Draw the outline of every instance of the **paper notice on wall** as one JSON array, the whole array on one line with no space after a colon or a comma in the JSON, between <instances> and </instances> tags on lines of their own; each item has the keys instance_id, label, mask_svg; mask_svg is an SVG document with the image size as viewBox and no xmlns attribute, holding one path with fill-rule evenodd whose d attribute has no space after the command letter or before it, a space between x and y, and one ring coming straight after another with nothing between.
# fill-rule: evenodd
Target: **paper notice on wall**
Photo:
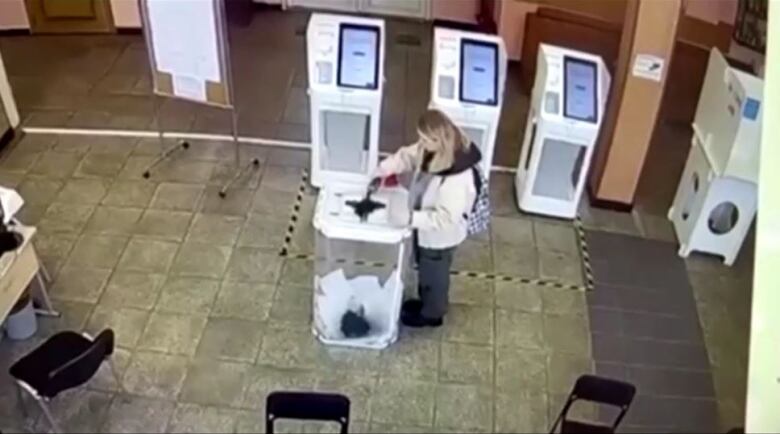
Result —
<instances>
[{"instance_id":1,"label":"paper notice on wall","mask_svg":"<svg viewBox=\"0 0 780 434\"><path fill-rule=\"evenodd\" d=\"M220 65L215 7L216 0L146 0L148 15L156 69L177 76L194 77L202 81L221 82Z\"/></svg>"},{"instance_id":2,"label":"paper notice on wall","mask_svg":"<svg viewBox=\"0 0 780 434\"><path fill-rule=\"evenodd\" d=\"M664 58L649 54L637 54L633 67L633 75L637 77L660 82L662 78L665 62Z\"/></svg>"},{"instance_id":3,"label":"paper notice on wall","mask_svg":"<svg viewBox=\"0 0 780 434\"><path fill-rule=\"evenodd\" d=\"M196 101L207 102L206 89L205 81L195 77L180 75L173 75L173 94L179 97Z\"/></svg>"}]
</instances>

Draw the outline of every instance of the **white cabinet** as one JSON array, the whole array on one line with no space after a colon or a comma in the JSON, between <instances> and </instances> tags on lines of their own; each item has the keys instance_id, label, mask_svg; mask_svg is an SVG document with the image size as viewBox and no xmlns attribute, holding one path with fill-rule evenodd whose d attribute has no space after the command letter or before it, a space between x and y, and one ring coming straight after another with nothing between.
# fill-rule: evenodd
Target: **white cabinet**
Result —
<instances>
[{"instance_id":1,"label":"white cabinet","mask_svg":"<svg viewBox=\"0 0 780 434\"><path fill-rule=\"evenodd\" d=\"M286 5L289 7L298 7L322 10L334 11L357 12L358 10L358 4L360 0L286 0Z\"/></svg>"},{"instance_id":2,"label":"white cabinet","mask_svg":"<svg viewBox=\"0 0 780 434\"><path fill-rule=\"evenodd\" d=\"M385 15L400 16L423 19L429 19L431 16L431 0L284 0L285 7L298 7L329 11L337 11L359 13L364 13L376 15Z\"/></svg>"},{"instance_id":3,"label":"white cabinet","mask_svg":"<svg viewBox=\"0 0 780 434\"><path fill-rule=\"evenodd\" d=\"M380 15L392 15L410 17L425 19L430 16L429 10L430 4L430 0L360 0L362 12Z\"/></svg>"}]
</instances>

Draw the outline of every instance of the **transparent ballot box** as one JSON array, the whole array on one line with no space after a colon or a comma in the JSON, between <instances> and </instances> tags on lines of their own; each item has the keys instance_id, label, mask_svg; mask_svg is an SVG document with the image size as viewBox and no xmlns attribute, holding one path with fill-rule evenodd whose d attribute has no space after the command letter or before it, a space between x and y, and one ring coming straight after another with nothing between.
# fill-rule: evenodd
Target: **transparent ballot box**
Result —
<instances>
[{"instance_id":1,"label":"transparent ballot box","mask_svg":"<svg viewBox=\"0 0 780 434\"><path fill-rule=\"evenodd\" d=\"M392 226L388 221L388 209L395 203L407 203L408 195L404 188L383 189L370 196L376 208L363 219L358 216L353 205L365 198L365 186L347 185L327 185L319 195L315 212L316 248L314 267L313 332L324 344L379 349L387 347L397 339L399 318L404 289L404 281L410 248L410 229Z\"/></svg>"}]
</instances>

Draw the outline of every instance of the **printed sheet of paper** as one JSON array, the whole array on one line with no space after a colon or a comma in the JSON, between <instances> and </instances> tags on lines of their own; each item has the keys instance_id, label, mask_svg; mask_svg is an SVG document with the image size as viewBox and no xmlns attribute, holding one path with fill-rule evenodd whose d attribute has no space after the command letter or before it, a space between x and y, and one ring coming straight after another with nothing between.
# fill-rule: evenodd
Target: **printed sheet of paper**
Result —
<instances>
[{"instance_id":1,"label":"printed sheet of paper","mask_svg":"<svg viewBox=\"0 0 780 434\"><path fill-rule=\"evenodd\" d=\"M155 62L158 70L171 74L174 78L174 93L180 97L205 101L205 85L203 91L195 91L194 82L221 82L220 65L215 10L215 2L220 0L146 0ZM178 94L177 89L185 93Z\"/></svg>"}]
</instances>

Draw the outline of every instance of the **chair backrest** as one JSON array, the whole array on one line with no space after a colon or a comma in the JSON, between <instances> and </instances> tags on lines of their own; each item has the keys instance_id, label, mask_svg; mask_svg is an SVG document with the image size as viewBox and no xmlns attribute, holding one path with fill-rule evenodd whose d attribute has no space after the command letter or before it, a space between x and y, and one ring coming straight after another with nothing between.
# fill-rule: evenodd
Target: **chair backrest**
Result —
<instances>
[{"instance_id":1,"label":"chair backrest","mask_svg":"<svg viewBox=\"0 0 780 434\"><path fill-rule=\"evenodd\" d=\"M578 400L583 400L618 407L620 410L611 427L612 431L615 431L625 415L636 393L636 387L629 383L612 379L590 375L582 375L577 380L561 412L552 427L551 432L554 432L559 423L567 420L567 414L573 403Z\"/></svg>"},{"instance_id":2,"label":"chair backrest","mask_svg":"<svg viewBox=\"0 0 780 434\"><path fill-rule=\"evenodd\" d=\"M266 433L273 433L275 420L282 419L309 420L340 423L341 433L344 434L348 432L350 412L350 400L343 395L305 392L273 392L267 397L266 408Z\"/></svg>"},{"instance_id":3,"label":"chair backrest","mask_svg":"<svg viewBox=\"0 0 780 434\"><path fill-rule=\"evenodd\" d=\"M49 373L50 379L47 395L53 396L64 390L76 387L89 381L96 373L105 359L113 355L115 338L114 333L111 329L106 329L100 333L84 351L74 357L66 363Z\"/></svg>"}]
</instances>

